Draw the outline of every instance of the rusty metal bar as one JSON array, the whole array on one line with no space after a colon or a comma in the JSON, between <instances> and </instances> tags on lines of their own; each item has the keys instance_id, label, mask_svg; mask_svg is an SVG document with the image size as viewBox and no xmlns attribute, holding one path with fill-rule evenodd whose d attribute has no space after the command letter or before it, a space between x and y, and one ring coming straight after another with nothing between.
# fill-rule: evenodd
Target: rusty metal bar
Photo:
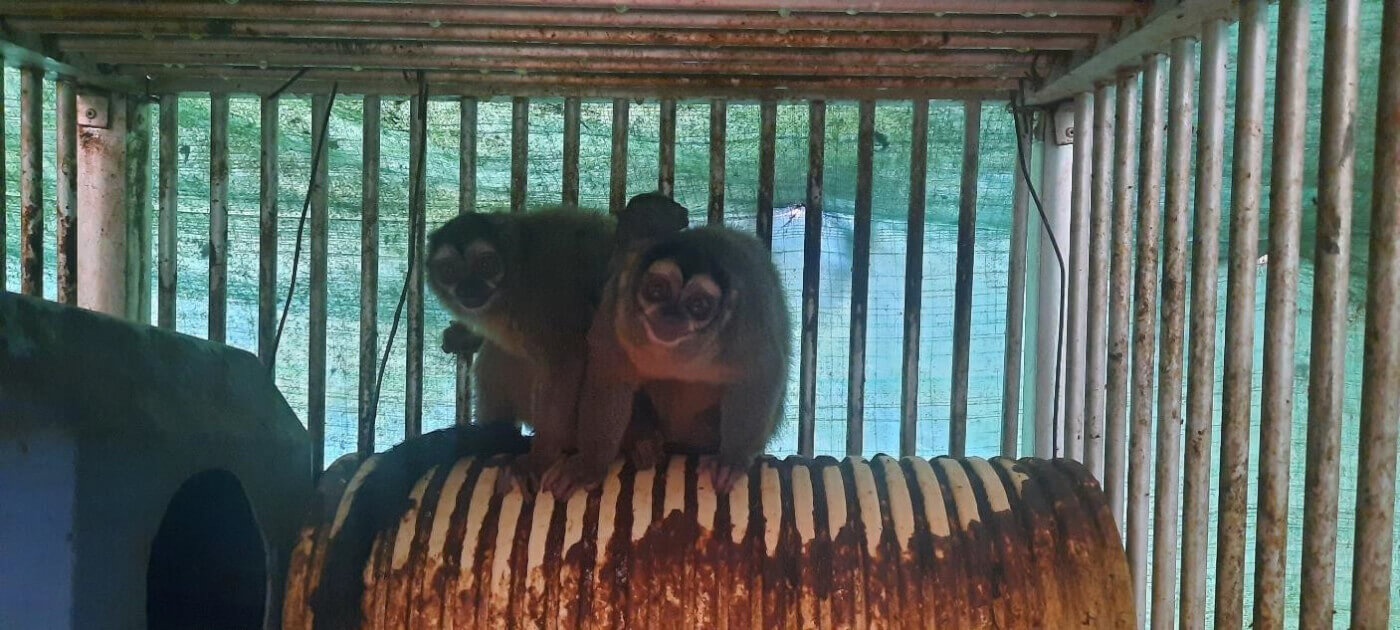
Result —
<instances>
[{"instance_id":1,"label":"rusty metal bar","mask_svg":"<svg viewBox=\"0 0 1400 630\"><path fill-rule=\"evenodd\" d=\"M309 271L307 381L307 422L313 450L313 471L318 473L324 469L326 405L328 294L328 242L329 238L328 171L329 135L323 126L328 120L328 111L331 105L328 95L315 95L312 100L311 115L312 125L311 136L313 144L312 182L310 194L309 230L310 246ZM317 154L314 144L324 137L326 143Z\"/></svg>"},{"instance_id":2,"label":"rusty metal bar","mask_svg":"<svg viewBox=\"0 0 1400 630\"><path fill-rule=\"evenodd\" d=\"M43 76L40 70L33 68L21 68L20 73L20 248L20 284L22 293L33 296L43 295L43 121L42 102Z\"/></svg>"},{"instance_id":3,"label":"rusty metal bar","mask_svg":"<svg viewBox=\"0 0 1400 630\"><path fill-rule=\"evenodd\" d=\"M379 198L381 147L381 101L378 95L366 95L362 100L360 290L357 451L360 455L366 457L375 452L377 368L379 359L378 316L380 245L379 214Z\"/></svg>"},{"instance_id":4,"label":"rusty metal bar","mask_svg":"<svg viewBox=\"0 0 1400 630\"><path fill-rule=\"evenodd\" d=\"M178 95L162 95L160 100L158 186L159 191L158 218L158 289L157 322L159 327L170 330L176 330L178 293L177 288L178 266L178 193L179 99Z\"/></svg>"},{"instance_id":5,"label":"rusty metal bar","mask_svg":"<svg viewBox=\"0 0 1400 630\"><path fill-rule=\"evenodd\" d=\"M663 99L660 103L659 121L658 172L658 191L667 196L673 195L675 174L675 143L676 121L676 99Z\"/></svg>"},{"instance_id":6,"label":"rusty metal bar","mask_svg":"<svg viewBox=\"0 0 1400 630\"><path fill-rule=\"evenodd\" d=\"M715 225L723 225L725 208L725 153L727 126L727 103L722 99L712 99L710 103L709 189L708 202L708 223Z\"/></svg>"},{"instance_id":7,"label":"rusty metal bar","mask_svg":"<svg viewBox=\"0 0 1400 630\"><path fill-rule=\"evenodd\" d=\"M280 175L278 153L280 100L276 97L265 97L260 100L259 277L258 306L258 355L272 375L275 371L275 351L278 321L277 273L278 269L278 200ZM174 264L174 253L172 240L172 264ZM174 156L172 145L172 162Z\"/></svg>"},{"instance_id":8,"label":"rusty metal bar","mask_svg":"<svg viewBox=\"0 0 1400 630\"><path fill-rule=\"evenodd\" d=\"M227 214L229 167L228 137L229 109L228 95L224 93L211 93L210 99L209 182L209 242L208 317L207 339L222 343L226 341L227 312L227 299L228 235Z\"/></svg>"},{"instance_id":9,"label":"rusty metal bar","mask_svg":"<svg viewBox=\"0 0 1400 630\"><path fill-rule=\"evenodd\" d=\"M875 112L875 101L864 100L859 103L856 178L856 191L853 222L854 228L853 241L847 399L846 452L848 456L863 456L867 314L870 266L873 159Z\"/></svg>"},{"instance_id":10,"label":"rusty metal bar","mask_svg":"<svg viewBox=\"0 0 1400 630\"><path fill-rule=\"evenodd\" d=\"M126 221L126 254L127 264L125 270L126 318L144 326L151 324L151 279L152 265L151 250L150 161L150 108L147 99L132 97L121 98L127 121L126 132L120 138L126 157L125 170L117 170L125 177L122 203ZM78 304L82 305L82 296L80 292ZM84 263L79 261L79 274ZM84 284L80 278L79 289ZM78 239L83 240L81 232Z\"/></svg>"},{"instance_id":11,"label":"rusty metal bar","mask_svg":"<svg viewBox=\"0 0 1400 630\"><path fill-rule=\"evenodd\" d=\"M1119 530L1123 531L1125 523L1125 467L1127 428L1130 292L1132 281L1133 192L1137 183L1139 98L1138 72L1119 74L1116 87L1113 191L1110 246L1107 355L1105 399L1105 455L1104 488Z\"/></svg>"},{"instance_id":12,"label":"rusty metal bar","mask_svg":"<svg viewBox=\"0 0 1400 630\"><path fill-rule=\"evenodd\" d=\"M909 207L907 215L906 254L903 321L903 348L901 386L900 457L913 457L917 450L919 362L920 338L922 319L923 263L926 208L928 124L928 100L919 99L912 102L912 117L910 138ZM1024 220L1021 224L1021 240L1024 244ZM1019 348L1015 375L1019 377ZM1013 226L1013 259L1016 252ZM1007 306L1010 320L1011 307Z\"/></svg>"},{"instance_id":13,"label":"rusty metal bar","mask_svg":"<svg viewBox=\"0 0 1400 630\"><path fill-rule=\"evenodd\" d=\"M8 276L7 266L8 254L7 248L8 234L8 195L7 184L8 176L0 178L0 292L8 290L7 280ZM8 173L6 162L8 150L7 146L8 132L4 98L0 98L0 173ZM0 70L0 94L4 94L5 86L4 72Z\"/></svg>"},{"instance_id":14,"label":"rusty metal bar","mask_svg":"<svg viewBox=\"0 0 1400 630\"><path fill-rule=\"evenodd\" d=\"M970 353L972 288L977 210L977 191L978 161L980 153L981 101L970 100L964 102L964 120L959 209L957 257L955 276L955 291L952 362L953 366L950 408L949 454L955 457L964 457L967 434L967 407Z\"/></svg>"},{"instance_id":15,"label":"rusty metal bar","mask_svg":"<svg viewBox=\"0 0 1400 630\"><path fill-rule=\"evenodd\" d=\"M1361 419L1351 609L1351 628L1382 628L1390 621L1397 434L1396 416L1400 406L1400 391L1394 384L1400 381L1400 312L1393 308L1400 289L1400 179L1400 77L1400 7L1393 0L1385 3L1382 24L1377 130L1368 268L1367 310L1361 408Z\"/></svg>"},{"instance_id":16,"label":"rusty metal bar","mask_svg":"<svg viewBox=\"0 0 1400 630\"><path fill-rule=\"evenodd\" d=\"M428 106L421 96L415 96L412 101L409 150L409 209L408 284L406 294L406 311L405 438L413 437L422 434L423 394L424 312L424 250L426 246L426 160L419 155L426 155L427 131L426 111ZM517 133L513 123L512 137L512 211L523 211L525 186L525 133ZM516 99L514 115L522 118L528 110L528 100ZM517 207L516 168L517 148L521 166L518 174L520 181Z\"/></svg>"},{"instance_id":17,"label":"rusty metal bar","mask_svg":"<svg viewBox=\"0 0 1400 630\"><path fill-rule=\"evenodd\" d=\"M76 160L78 124L76 89L72 80L59 78L55 84L56 110L56 224L56 275L57 301L68 305L77 305L77 248L78 242L76 230L77 218L77 183Z\"/></svg>"},{"instance_id":18,"label":"rusty metal bar","mask_svg":"<svg viewBox=\"0 0 1400 630\"><path fill-rule=\"evenodd\" d=\"M529 98L515 97L512 101L511 154L511 174L510 207L511 212L524 212L527 198L528 172Z\"/></svg>"},{"instance_id":19,"label":"rusty metal bar","mask_svg":"<svg viewBox=\"0 0 1400 630\"><path fill-rule=\"evenodd\" d=\"M760 126L759 167L757 188L756 230L760 240L771 250L772 238L776 134L777 122L777 105L775 100L763 100L760 104Z\"/></svg>"},{"instance_id":20,"label":"rusty metal bar","mask_svg":"<svg viewBox=\"0 0 1400 630\"><path fill-rule=\"evenodd\" d=\"M1267 8L1265 0L1246 0L1240 4L1236 86L1226 309L1224 374L1222 388L1222 413L1215 597L1215 627L1234 630L1244 627L1243 602L1245 534L1247 508L1256 285L1264 108L1266 95L1265 70L1267 55Z\"/></svg>"},{"instance_id":21,"label":"rusty metal bar","mask_svg":"<svg viewBox=\"0 0 1400 630\"><path fill-rule=\"evenodd\" d=\"M1270 189L1267 282L1266 287L1262 384L1254 594L1254 627L1267 629L1284 627L1285 570L1288 528L1289 472L1292 424L1299 261L1306 130L1308 112L1307 85L1309 22L1309 0L1283 0L1280 4L1277 35L1278 56L1273 88L1275 97Z\"/></svg>"},{"instance_id":22,"label":"rusty metal bar","mask_svg":"<svg viewBox=\"0 0 1400 630\"><path fill-rule=\"evenodd\" d=\"M1109 287L1109 247L1113 194L1114 143L1115 131L1114 85L1100 84L1095 87L1092 150L1088 277L1086 325L1086 369L1084 390L1085 426L1084 463L1102 484L1105 479L1105 390L1107 375L1107 347Z\"/></svg>"},{"instance_id":23,"label":"rusty metal bar","mask_svg":"<svg viewBox=\"0 0 1400 630\"><path fill-rule=\"evenodd\" d=\"M1091 210L1091 181L1093 138L1093 120L1096 103L1092 92L1085 92L1075 98L1071 191L1067 330L1065 348L1065 382L1063 390L1065 398L1064 440L1064 457L1083 462L1085 418L1084 411L1085 378L1088 294L1089 217Z\"/></svg>"},{"instance_id":24,"label":"rusty metal bar","mask_svg":"<svg viewBox=\"0 0 1400 630\"><path fill-rule=\"evenodd\" d=\"M1222 19L1207 23L1202 35L1198 134L1195 157L1196 171L1191 277L1186 416L1186 443L1182 513L1180 615L1182 630L1204 629L1208 545L1212 412L1215 378L1215 349L1217 317L1218 266L1226 96L1228 24Z\"/></svg>"},{"instance_id":25,"label":"rusty metal bar","mask_svg":"<svg viewBox=\"0 0 1400 630\"><path fill-rule=\"evenodd\" d=\"M477 133L478 115L478 103L476 98L464 97L460 104L459 149L459 193L458 214L476 212L477 176L476 166L478 139ZM455 385L456 389L455 422L459 425L470 424L472 415L472 394L470 381L473 359L471 353L457 356ZM577 152L575 152L574 193L574 204L577 205Z\"/></svg>"},{"instance_id":26,"label":"rusty metal bar","mask_svg":"<svg viewBox=\"0 0 1400 630\"><path fill-rule=\"evenodd\" d=\"M1000 456L1012 458L1017 457L1020 445L1020 431L1019 427L1022 383L1025 318L1028 212L1030 205L1029 185L1021 168L1023 156L1029 172L1031 139L1028 128L1022 137L1017 138L1017 156L1013 158L1011 168L1013 175L1012 217L1008 269L1002 417L1000 444ZM906 301L910 290L921 291L921 286L906 285ZM906 347L906 358L911 351L916 358L918 349ZM915 248L911 239L908 254L913 255ZM923 244L918 245L921 257Z\"/></svg>"},{"instance_id":27,"label":"rusty metal bar","mask_svg":"<svg viewBox=\"0 0 1400 630\"><path fill-rule=\"evenodd\" d=\"M78 224L79 252L79 307L135 322L140 314L139 283L142 260L140 242L145 222L143 201L137 194L145 185L127 176L139 172L145 141L135 133L144 125L130 119L125 95L94 89L83 89L78 95L77 108L80 113L81 139L78 143L79 194L82 199L84 219Z\"/></svg>"},{"instance_id":28,"label":"rusty metal bar","mask_svg":"<svg viewBox=\"0 0 1400 630\"><path fill-rule=\"evenodd\" d=\"M1194 94L1196 87L1196 51L1194 38L1182 37L1172 43L1169 91L1165 207L1162 223L1161 314L1157 394L1157 423L1154 496L1152 561L1153 571L1151 622L1153 629L1168 630L1174 628L1177 593L1178 529L1181 462L1181 406L1185 344L1187 255L1192 165Z\"/></svg>"},{"instance_id":29,"label":"rusty metal bar","mask_svg":"<svg viewBox=\"0 0 1400 630\"><path fill-rule=\"evenodd\" d=\"M579 202L579 165L580 143L580 123L581 103L579 98L571 97L564 100L563 125L564 134L563 141L563 155L562 200L565 205L577 206Z\"/></svg>"},{"instance_id":30,"label":"rusty metal bar","mask_svg":"<svg viewBox=\"0 0 1400 630\"><path fill-rule=\"evenodd\" d=\"M1039 0L916 0L883 0L877 8L865 10L872 13L913 13L995 15L1019 15L1025 17L1065 15L1095 15L1126 16L1136 14L1139 10L1133 3L1120 0L1058 0L1052 8ZM510 0L495 3L499 6L539 7L551 9L572 8L610 9L617 5L608 0ZM770 11L773 3L762 0L700 0L687 5L689 9L718 11ZM848 0L794 0L783 5L793 11L830 12L851 10ZM628 5L629 10L673 10L677 6L669 0L631 0Z\"/></svg>"},{"instance_id":31,"label":"rusty metal bar","mask_svg":"<svg viewBox=\"0 0 1400 630\"><path fill-rule=\"evenodd\" d=\"M798 454L810 457L814 452L815 418L816 410L818 311L820 292L821 237L822 233L825 121L826 103L822 101L810 101L809 109L807 196L804 220L804 247L802 317L799 376Z\"/></svg>"},{"instance_id":32,"label":"rusty metal bar","mask_svg":"<svg viewBox=\"0 0 1400 630\"><path fill-rule=\"evenodd\" d=\"M1359 1L1347 0L1327 4L1323 68L1322 125L1317 190L1317 211L1309 383L1300 618L1300 628L1332 627L1334 612L1339 493L1339 456L1346 376L1345 362L1350 271L1355 154L1354 136L1357 110Z\"/></svg>"},{"instance_id":33,"label":"rusty metal bar","mask_svg":"<svg viewBox=\"0 0 1400 630\"><path fill-rule=\"evenodd\" d=\"M621 212L627 201L627 192L626 188L629 116L629 101L623 98L619 98L612 101L612 124L609 207L611 213L615 215Z\"/></svg>"}]
</instances>

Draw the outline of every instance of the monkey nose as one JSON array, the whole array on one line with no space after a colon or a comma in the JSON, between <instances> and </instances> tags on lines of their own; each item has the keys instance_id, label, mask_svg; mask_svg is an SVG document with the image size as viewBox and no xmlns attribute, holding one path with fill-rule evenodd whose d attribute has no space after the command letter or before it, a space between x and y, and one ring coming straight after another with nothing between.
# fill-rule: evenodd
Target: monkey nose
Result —
<instances>
[{"instance_id":1,"label":"monkey nose","mask_svg":"<svg viewBox=\"0 0 1400 630\"><path fill-rule=\"evenodd\" d=\"M494 292L488 284L478 279L469 278L455 285L453 292L460 305L468 309L475 309L483 307L489 300Z\"/></svg>"}]
</instances>

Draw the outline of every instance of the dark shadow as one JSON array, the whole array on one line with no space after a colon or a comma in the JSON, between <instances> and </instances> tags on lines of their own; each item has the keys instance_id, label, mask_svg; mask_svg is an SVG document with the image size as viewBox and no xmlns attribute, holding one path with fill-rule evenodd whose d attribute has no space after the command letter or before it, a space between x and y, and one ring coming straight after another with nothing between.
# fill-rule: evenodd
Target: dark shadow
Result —
<instances>
[{"instance_id":1,"label":"dark shadow","mask_svg":"<svg viewBox=\"0 0 1400 630\"><path fill-rule=\"evenodd\" d=\"M196 474L184 483L172 498L152 545L147 578L147 627L153 630L181 629L238 630L261 628L265 616L268 582L265 545L249 502L238 479L229 471L214 469Z\"/></svg>"}]
</instances>

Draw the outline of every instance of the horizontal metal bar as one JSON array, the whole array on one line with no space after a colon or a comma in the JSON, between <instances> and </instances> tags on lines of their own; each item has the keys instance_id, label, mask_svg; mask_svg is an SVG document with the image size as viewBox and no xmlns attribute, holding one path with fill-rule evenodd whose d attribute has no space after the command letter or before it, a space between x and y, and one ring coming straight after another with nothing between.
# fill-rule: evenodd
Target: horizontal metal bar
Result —
<instances>
[{"instance_id":1,"label":"horizontal metal bar","mask_svg":"<svg viewBox=\"0 0 1400 630\"><path fill-rule=\"evenodd\" d=\"M63 77L72 78L78 86L91 86L119 92L137 94L145 91L141 81L97 71L92 68L65 62L56 58L57 52L36 37L25 33L7 32L0 36L0 62L6 65L40 69L48 80Z\"/></svg>"}]
</instances>

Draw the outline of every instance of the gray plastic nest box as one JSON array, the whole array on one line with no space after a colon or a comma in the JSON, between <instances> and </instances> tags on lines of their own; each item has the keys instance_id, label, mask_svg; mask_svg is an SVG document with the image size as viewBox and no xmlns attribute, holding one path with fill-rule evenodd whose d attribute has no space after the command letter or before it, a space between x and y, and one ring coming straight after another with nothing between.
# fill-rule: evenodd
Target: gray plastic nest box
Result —
<instances>
[{"instance_id":1,"label":"gray plastic nest box","mask_svg":"<svg viewBox=\"0 0 1400 630\"><path fill-rule=\"evenodd\" d=\"M0 291L0 626L8 628L277 628L286 560L313 486L308 435L257 359L245 351L77 309Z\"/></svg>"}]
</instances>

